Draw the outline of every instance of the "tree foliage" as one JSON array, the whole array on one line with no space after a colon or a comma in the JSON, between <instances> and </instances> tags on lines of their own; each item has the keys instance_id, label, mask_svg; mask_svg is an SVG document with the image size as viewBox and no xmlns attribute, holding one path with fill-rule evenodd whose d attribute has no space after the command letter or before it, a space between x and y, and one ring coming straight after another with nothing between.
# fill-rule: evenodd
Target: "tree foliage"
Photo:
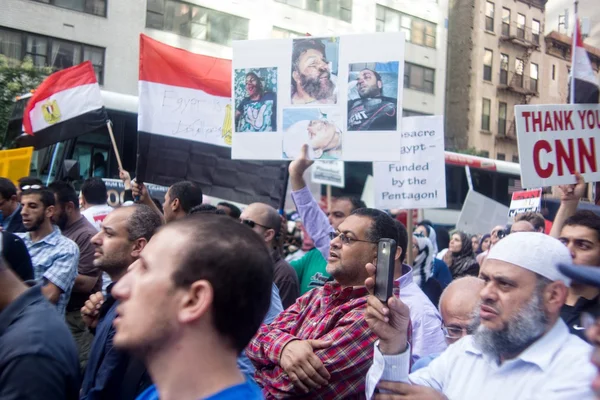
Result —
<instances>
[{"instance_id":1,"label":"tree foliage","mask_svg":"<svg viewBox=\"0 0 600 400\"><path fill-rule=\"evenodd\" d=\"M22 95L37 87L46 77L52 73L51 67L35 67L30 57L22 61L16 61L0 54L0 138L3 138L7 128L9 119L13 106L15 100L17 96Z\"/></svg>"}]
</instances>

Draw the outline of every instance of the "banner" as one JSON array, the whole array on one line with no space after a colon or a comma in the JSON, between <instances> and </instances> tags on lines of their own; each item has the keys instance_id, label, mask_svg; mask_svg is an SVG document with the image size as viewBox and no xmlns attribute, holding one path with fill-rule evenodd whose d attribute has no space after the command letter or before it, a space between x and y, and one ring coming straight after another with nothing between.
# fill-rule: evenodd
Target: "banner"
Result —
<instances>
[{"instance_id":1,"label":"banner","mask_svg":"<svg viewBox=\"0 0 600 400\"><path fill-rule=\"evenodd\" d=\"M580 173L584 178L586 182L600 180L598 144L596 140L600 135L600 104L575 104L573 105L516 105L515 110L522 186L526 188L532 188L574 183L576 173Z\"/></svg>"},{"instance_id":2,"label":"banner","mask_svg":"<svg viewBox=\"0 0 600 400\"><path fill-rule=\"evenodd\" d=\"M345 170L343 161L337 161L332 160L328 161L316 161L311 168L311 182L333 186L341 188L345 188Z\"/></svg>"},{"instance_id":3,"label":"banner","mask_svg":"<svg viewBox=\"0 0 600 400\"><path fill-rule=\"evenodd\" d=\"M397 160L401 142L399 131L401 127L405 37L403 33L380 33L318 38L314 37L270 40L235 41L233 47L232 101L234 108L230 123L234 127L232 157L238 159L270 160L295 159L304 143L309 145L310 158L318 160L375 161Z\"/></svg>"},{"instance_id":4,"label":"banner","mask_svg":"<svg viewBox=\"0 0 600 400\"><path fill-rule=\"evenodd\" d=\"M469 234L482 234L490 232L495 226L508 224L509 220L507 216L509 211L508 207L470 189L466 197L458 220L456 225L456 229L463 231Z\"/></svg>"},{"instance_id":5,"label":"banner","mask_svg":"<svg viewBox=\"0 0 600 400\"><path fill-rule=\"evenodd\" d=\"M537 212L541 210L542 188L537 189L522 191L518 191L513 193L510 205L509 217L513 217L518 214L528 212Z\"/></svg>"},{"instance_id":6,"label":"banner","mask_svg":"<svg viewBox=\"0 0 600 400\"><path fill-rule=\"evenodd\" d=\"M401 208L406 209L437 208L446 208L446 200L445 165L443 116L437 116L423 117L403 117L402 128L402 144L397 162L373 162L373 168L375 187L375 207L385 209Z\"/></svg>"},{"instance_id":7,"label":"banner","mask_svg":"<svg viewBox=\"0 0 600 400\"><path fill-rule=\"evenodd\" d=\"M102 179L106 186L108 197L107 204L112 207L117 207L123 204L124 202L125 189L123 181L119 179L114 179L104 178ZM148 191L150 197L156 199L162 203L164 202L164 198L168 190L168 186L155 185L155 184L144 182L144 185Z\"/></svg>"}]
</instances>

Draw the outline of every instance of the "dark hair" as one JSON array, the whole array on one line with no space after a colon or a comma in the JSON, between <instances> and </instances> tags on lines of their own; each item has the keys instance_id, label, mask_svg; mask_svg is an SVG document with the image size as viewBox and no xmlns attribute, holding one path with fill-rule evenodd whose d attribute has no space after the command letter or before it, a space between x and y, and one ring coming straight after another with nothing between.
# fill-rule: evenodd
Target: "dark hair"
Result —
<instances>
[{"instance_id":1,"label":"dark hair","mask_svg":"<svg viewBox=\"0 0 600 400\"><path fill-rule=\"evenodd\" d=\"M0 232L2 243L2 255L6 261L9 267L22 281L34 280L34 272L30 256L26 246L22 240L14 234L7 231Z\"/></svg>"},{"instance_id":2,"label":"dark hair","mask_svg":"<svg viewBox=\"0 0 600 400\"><path fill-rule=\"evenodd\" d=\"M248 78L250 76L254 77L258 83L258 88L260 93L264 93L264 87L261 79L257 74L253 72L250 72L246 74L246 78Z\"/></svg>"},{"instance_id":3,"label":"dark hair","mask_svg":"<svg viewBox=\"0 0 600 400\"><path fill-rule=\"evenodd\" d=\"M536 231L538 231L541 229L545 229L545 219L542 214L533 212L527 212L519 214L515 217L515 222L522 221L526 221L531 223Z\"/></svg>"},{"instance_id":4,"label":"dark hair","mask_svg":"<svg viewBox=\"0 0 600 400\"><path fill-rule=\"evenodd\" d=\"M94 167L99 166L105 165L105 159L102 153L98 152L93 155L93 161Z\"/></svg>"},{"instance_id":5,"label":"dark hair","mask_svg":"<svg viewBox=\"0 0 600 400\"><path fill-rule=\"evenodd\" d=\"M352 206L352 211L362 208L367 208L366 204L359 198L355 196L342 196L337 198L338 202L340 200L345 200L350 202Z\"/></svg>"},{"instance_id":6,"label":"dark hair","mask_svg":"<svg viewBox=\"0 0 600 400\"><path fill-rule=\"evenodd\" d=\"M600 240L600 216L591 211L587 210L580 210L570 217L565 221L564 226L583 226L595 231L597 235L598 240Z\"/></svg>"},{"instance_id":7,"label":"dark hair","mask_svg":"<svg viewBox=\"0 0 600 400\"><path fill-rule=\"evenodd\" d=\"M144 237L148 242L157 230L162 224L162 219L153 209L143 204L135 204L125 207L130 208L134 208L134 212L128 217L127 224L128 240L131 242Z\"/></svg>"},{"instance_id":8,"label":"dark hair","mask_svg":"<svg viewBox=\"0 0 600 400\"><path fill-rule=\"evenodd\" d=\"M92 177L86 179L83 183L81 189L81 193L87 203L94 205L102 205L107 203L108 195L106 186L104 182L101 178L97 177Z\"/></svg>"},{"instance_id":9,"label":"dark hair","mask_svg":"<svg viewBox=\"0 0 600 400\"><path fill-rule=\"evenodd\" d=\"M298 71L298 64L300 56L310 49L315 50L321 52L325 57L326 51L325 45L318 39L309 38L307 39L295 39L293 42L292 65L292 70Z\"/></svg>"},{"instance_id":10,"label":"dark hair","mask_svg":"<svg viewBox=\"0 0 600 400\"><path fill-rule=\"evenodd\" d=\"M213 288L212 316L215 329L222 337L226 338L238 354L246 347L259 328L269 308L273 278L273 262L263 239L248 227L230 218L208 215L186 217L168 224L165 229L172 229L180 235L187 235L188 241L182 261L173 274L173 280L176 287L187 287L197 280L207 280Z\"/></svg>"},{"instance_id":11,"label":"dark hair","mask_svg":"<svg viewBox=\"0 0 600 400\"><path fill-rule=\"evenodd\" d=\"M398 235L396 240L397 244L402 250L401 261L403 263L405 262L407 254L406 254L408 247L409 249L408 243L409 237L408 239L408 234L407 229L403 223L396 219L394 219L395 224L398 231ZM411 249L412 247L412 240L411 242Z\"/></svg>"},{"instance_id":12,"label":"dark hair","mask_svg":"<svg viewBox=\"0 0 600 400\"><path fill-rule=\"evenodd\" d=\"M49 185L49 189L50 189L56 194L58 201L61 205L67 204L69 202L73 202L75 209L79 209L79 201L78 196L75 190L72 185L66 182L59 181L55 181Z\"/></svg>"},{"instance_id":13,"label":"dark hair","mask_svg":"<svg viewBox=\"0 0 600 400\"><path fill-rule=\"evenodd\" d=\"M42 189L30 189L23 191L21 197L31 195L39 195L41 204L42 203L45 208L55 205L55 197L53 192L46 187L42 187Z\"/></svg>"},{"instance_id":14,"label":"dark hair","mask_svg":"<svg viewBox=\"0 0 600 400\"><path fill-rule=\"evenodd\" d=\"M188 181L182 181L174 184L169 188L169 194L171 202L178 198L182 209L188 215L192 208L203 203L203 194L201 188L195 183Z\"/></svg>"},{"instance_id":15,"label":"dark hair","mask_svg":"<svg viewBox=\"0 0 600 400\"><path fill-rule=\"evenodd\" d=\"M383 83L382 78L380 74L374 70L369 68L365 68L361 71L365 71L366 70L372 72L376 78L376 80Z\"/></svg>"},{"instance_id":16,"label":"dark hair","mask_svg":"<svg viewBox=\"0 0 600 400\"><path fill-rule=\"evenodd\" d=\"M23 177L18 180L18 185L20 189L24 186L31 185L38 185L43 186L43 183L41 179L33 177Z\"/></svg>"},{"instance_id":17,"label":"dark hair","mask_svg":"<svg viewBox=\"0 0 600 400\"><path fill-rule=\"evenodd\" d=\"M3 177L0 177L0 194L4 200L10 200L12 196L16 196L17 192L17 188L16 187L11 180L8 179Z\"/></svg>"},{"instance_id":18,"label":"dark hair","mask_svg":"<svg viewBox=\"0 0 600 400\"><path fill-rule=\"evenodd\" d=\"M214 206L210 204L201 204L192 208L189 213L190 215L199 214L209 214L222 215L226 215L225 211L218 209Z\"/></svg>"},{"instance_id":19,"label":"dark hair","mask_svg":"<svg viewBox=\"0 0 600 400\"><path fill-rule=\"evenodd\" d=\"M275 234L274 242L278 241L282 226L281 216L276 209L269 205L265 204L267 206L266 221L266 225L274 230Z\"/></svg>"},{"instance_id":20,"label":"dark hair","mask_svg":"<svg viewBox=\"0 0 600 400\"><path fill-rule=\"evenodd\" d=\"M240 215L241 215L241 211L238 207L233 204L226 202L221 202L217 204L219 205L217 206L222 206L227 207L230 211L230 215L232 218L239 219Z\"/></svg>"},{"instance_id":21,"label":"dark hair","mask_svg":"<svg viewBox=\"0 0 600 400\"><path fill-rule=\"evenodd\" d=\"M373 222L366 235L366 240L376 242L383 238L390 238L398 241L399 232L393 218L381 210L369 208L360 208L353 211L350 215L366 217L370 218ZM398 245L402 245L399 242Z\"/></svg>"}]
</instances>

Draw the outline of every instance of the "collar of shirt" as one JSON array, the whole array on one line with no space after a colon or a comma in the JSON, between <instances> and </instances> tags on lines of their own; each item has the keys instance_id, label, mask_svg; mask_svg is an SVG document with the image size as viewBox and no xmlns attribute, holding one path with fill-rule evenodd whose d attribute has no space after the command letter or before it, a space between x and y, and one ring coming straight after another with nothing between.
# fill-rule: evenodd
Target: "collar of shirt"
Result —
<instances>
[{"instance_id":1,"label":"collar of shirt","mask_svg":"<svg viewBox=\"0 0 600 400\"><path fill-rule=\"evenodd\" d=\"M19 203L18 206L14 212L10 215L4 218L2 225L5 229L9 226L12 220L15 216L16 214L21 212L21 206Z\"/></svg>"},{"instance_id":2,"label":"collar of shirt","mask_svg":"<svg viewBox=\"0 0 600 400\"><path fill-rule=\"evenodd\" d=\"M500 367L520 361L537 365L544 372L550 365L555 355L561 348L570 335L568 328L560 317L552 328L545 334L537 340L518 356L513 359L505 361L502 365L498 366L497 360L493 360L488 356L483 354L481 350L477 348L471 336L467 346L465 351L472 354L486 358L490 364Z\"/></svg>"},{"instance_id":3,"label":"collar of shirt","mask_svg":"<svg viewBox=\"0 0 600 400\"><path fill-rule=\"evenodd\" d=\"M402 273L401 277L394 281L394 289L398 289L396 288L402 289L406 288L409 284L413 282L413 278L412 269L411 267L405 264L402 264Z\"/></svg>"},{"instance_id":4,"label":"collar of shirt","mask_svg":"<svg viewBox=\"0 0 600 400\"><path fill-rule=\"evenodd\" d=\"M28 306L38 300L42 298L41 285L37 285L28 289L11 303L6 308L0 312L0 336L4 334L5 330L17 319L23 310Z\"/></svg>"},{"instance_id":5,"label":"collar of shirt","mask_svg":"<svg viewBox=\"0 0 600 400\"><path fill-rule=\"evenodd\" d=\"M59 244L60 237L62 236L60 229L56 225L52 225L53 231L49 234L40 240L34 243L31 239L30 232L28 232L22 237L27 247L34 246L44 243L48 244L52 246L55 246Z\"/></svg>"},{"instance_id":6,"label":"collar of shirt","mask_svg":"<svg viewBox=\"0 0 600 400\"><path fill-rule=\"evenodd\" d=\"M343 288L338 282L334 281L332 282L328 282L323 286L323 290L321 300L321 306L324 307L328 305L334 301L338 301L345 302L346 300L358 298L365 297L369 294L365 286L354 287L349 287Z\"/></svg>"}]
</instances>

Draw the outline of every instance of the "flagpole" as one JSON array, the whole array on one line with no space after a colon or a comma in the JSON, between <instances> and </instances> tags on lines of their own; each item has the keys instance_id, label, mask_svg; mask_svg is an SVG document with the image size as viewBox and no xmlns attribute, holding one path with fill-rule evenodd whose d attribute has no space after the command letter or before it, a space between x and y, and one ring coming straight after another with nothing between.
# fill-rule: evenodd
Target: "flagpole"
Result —
<instances>
[{"instance_id":1,"label":"flagpole","mask_svg":"<svg viewBox=\"0 0 600 400\"><path fill-rule=\"evenodd\" d=\"M54 168L54 166L59 148L61 146L61 142L58 142L55 147L54 150L49 170L48 176L46 181L46 185L47 187L50 183L50 182Z\"/></svg>"},{"instance_id":2,"label":"flagpole","mask_svg":"<svg viewBox=\"0 0 600 400\"><path fill-rule=\"evenodd\" d=\"M117 146L112 128L111 121L109 121L111 120L107 121L107 126L112 144L114 152L116 156L120 172L122 170L123 170L122 162L120 158L119 152Z\"/></svg>"},{"instance_id":3,"label":"flagpole","mask_svg":"<svg viewBox=\"0 0 600 400\"><path fill-rule=\"evenodd\" d=\"M571 74L570 97L570 104L575 104L575 70L576 62L575 55L576 51L577 39L579 34L578 29L579 29L578 16L578 0L574 0L574 26L572 38L572 47L571 70Z\"/></svg>"}]
</instances>

